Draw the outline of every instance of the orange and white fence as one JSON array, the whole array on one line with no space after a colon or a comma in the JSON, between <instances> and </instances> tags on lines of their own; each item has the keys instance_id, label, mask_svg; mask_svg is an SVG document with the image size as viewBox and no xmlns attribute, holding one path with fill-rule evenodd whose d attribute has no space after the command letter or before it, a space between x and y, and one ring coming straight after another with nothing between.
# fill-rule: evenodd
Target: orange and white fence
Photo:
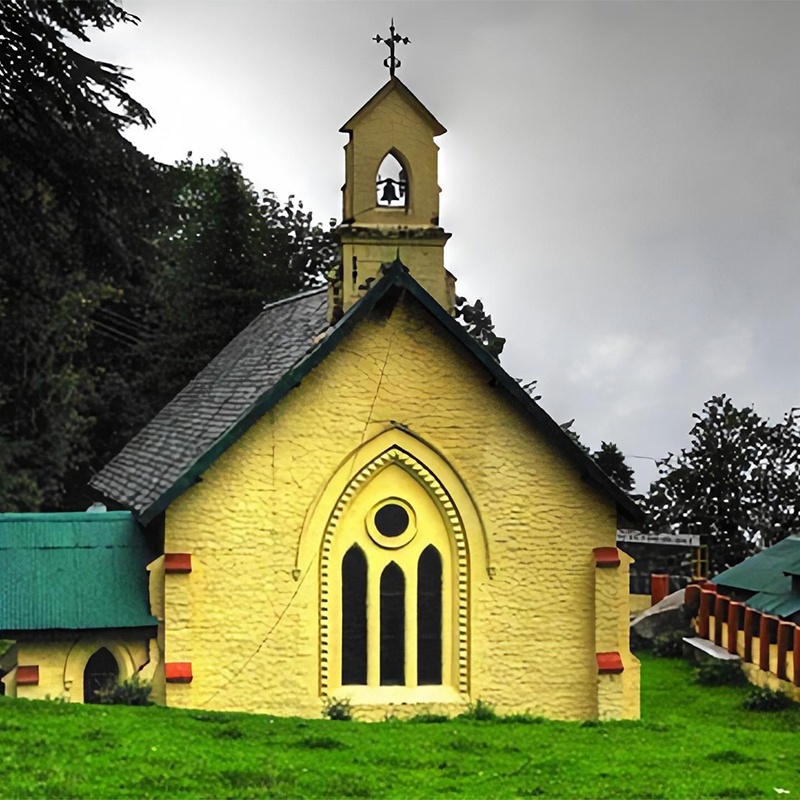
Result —
<instances>
[{"instance_id":1,"label":"orange and white fence","mask_svg":"<svg viewBox=\"0 0 800 800\"><path fill-rule=\"evenodd\" d=\"M728 653L739 656L745 664L751 664L759 669L796 686L800 686L800 626L796 624L753 609L718 592L714 584L699 585L694 583L686 588L685 601L688 606L697 608L695 626L698 636L726 649Z\"/></svg>"}]
</instances>

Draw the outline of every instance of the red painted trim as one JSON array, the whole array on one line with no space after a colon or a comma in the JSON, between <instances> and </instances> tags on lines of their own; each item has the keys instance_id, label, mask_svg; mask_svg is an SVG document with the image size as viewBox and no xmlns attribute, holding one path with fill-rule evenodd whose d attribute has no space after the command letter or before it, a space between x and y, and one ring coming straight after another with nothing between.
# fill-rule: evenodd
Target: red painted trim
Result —
<instances>
[{"instance_id":1,"label":"red painted trim","mask_svg":"<svg viewBox=\"0 0 800 800\"><path fill-rule=\"evenodd\" d=\"M793 640L793 682L795 686L800 686L800 626L795 624Z\"/></svg>"},{"instance_id":2,"label":"red painted trim","mask_svg":"<svg viewBox=\"0 0 800 800\"><path fill-rule=\"evenodd\" d=\"M737 654L737 643L739 627L740 611L744 604L736 601L729 601L727 618L728 630L728 635L727 650L729 654Z\"/></svg>"},{"instance_id":3,"label":"red painted trim","mask_svg":"<svg viewBox=\"0 0 800 800\"><path fill-rule=\"evenodd\" d=\"M17 667L16 685L39 685L39 665L21 665Z\"/></svg>"},{"instance_id":4,"label":"red painted trim","mask_svg":"<svg viewBox=\"0 0 800 800\"><path fill-rule=\"evenodd\" d=\"M615 651L601 652L596 653L596 659L599 674L618 674L624 672L624 666L619 652Z\"/></svg>"},{"instance_id":5,"label":"red painted trim","mask_svg":"<svg viewBox=\"0 0 800 800\"><path fill-rule=\"evenodd\" d=\"M191 662L169 662L165 664L165 677L167 682L172 683L191 683L193 678Z\"/></svg>"},{"instance_id":6,"label":"red painted trim","mask_svg":"<svg viewBox=\"0 0 800 800\"><path fill-rule=\"evenodd\" d=\"M795 627L794 623L783 621L779 621L777 638L778 650L777 677L786 681L787 675L787 656L792 638L793 628Z\"/></svg>"},{"instance_id":7,"label":"red painted trim","mask_svg":"<svg viewBox=\"0 0 800 800\"><path fill-rule=\"evenodd\" d=\"M599 547L593 549L593 552L597 568L611 568L620 566L621 563L618 549L615 547Z\"/></svg>"},{"instance_id":8,"label":"red painted trim","mask_svg":"<svg viewBox=\"0 0 800 800\"><path fill-rule=\"evenodd\" d=\"M180 573L192 573L191 553L165 553L165 572L169 574Z\"/></svg>"}]
</instances>

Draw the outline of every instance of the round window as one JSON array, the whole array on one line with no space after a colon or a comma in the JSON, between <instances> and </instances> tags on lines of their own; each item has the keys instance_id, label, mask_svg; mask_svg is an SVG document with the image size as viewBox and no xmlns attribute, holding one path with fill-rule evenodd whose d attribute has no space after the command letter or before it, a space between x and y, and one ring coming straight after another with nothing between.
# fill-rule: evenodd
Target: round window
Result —
<instances>
[{"instance_id":1,"label":"round window","mask_svg":"<svg viewBox=\"0 0 800 800\"><path fill-rule=\"evenodd\" d=\"M397 537L407 530L409 523L409 515L405 508L396 503L390 503L379 508L375 515L374 521L378 532L387 537Z\"/></svg>"},{"instance_id":2,"label":"round window","mask_svg":"<svg viewBox=\"0 0 800 800\"><path fill-rule=\"evenodd\" d=\"M414 511L407 503L397 498L390 498L374 506L365 520L368 533L375 543L385 548L395 549L403 546L412 540L416 533L416 523Z\"/></svg>"}]
</instances>

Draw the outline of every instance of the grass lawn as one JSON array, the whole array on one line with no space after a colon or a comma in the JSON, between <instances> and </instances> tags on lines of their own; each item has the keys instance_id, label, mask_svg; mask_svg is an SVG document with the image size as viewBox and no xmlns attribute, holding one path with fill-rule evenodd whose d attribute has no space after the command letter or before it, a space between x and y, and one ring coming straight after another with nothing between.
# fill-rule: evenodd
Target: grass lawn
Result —
<instances>
[{"instance_id":1,"label":"grass lawn","mask_svg":"<svg viewBox=\"0 0 800 800\"><path fill-rule=\"evenodd\" d=\"M748 688L696 686L688 664L643 656L642 720L637 722L592 723L451 721L437 724L405 722L365 723L291 719L158 708L105 707L0 699L0 794L4 797L325 797L427 797L431 796L617 798L780 797L787 790L800 799L800 707L772 713L745 711L740 707Z\"/></svg>"}]
</instances>

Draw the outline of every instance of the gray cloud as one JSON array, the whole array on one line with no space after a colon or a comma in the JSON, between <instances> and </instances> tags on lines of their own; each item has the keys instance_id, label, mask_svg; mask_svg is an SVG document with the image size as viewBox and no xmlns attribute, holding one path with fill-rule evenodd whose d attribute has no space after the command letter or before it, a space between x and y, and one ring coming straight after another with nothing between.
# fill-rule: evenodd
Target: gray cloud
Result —
<instances>
[{"instance_id":1,"label":"gray cloud","mask_svg":"<svg viewBox=\"0 0 800 800\"><path fill-rule=\"evenodd\" d=\"M447 265L459 278L459 292L484 299L501 333L509 338L503 365L514 375L538 379L543 405L559 422L576 417L575 427L591 447L610 439L632 454L660 457L685 445L692 416L713 393L727 392L740 404L754 403L758 412L775 417L798 402L800 341L797 307L800 199L800 47L800 3L621 3L455 2L343 3L138 0L125 5L143 19L140 27L103 34L92 47L94 54L132 67L136 94L159 119L154 131L130 134L137 145L164 161L179 158L188 150L213 159L225 148L259 187L302 197L321 220L340 215L344 138L336 130L386 79L380 63L385 53L369 38L386 29L390 13L413 44L402 53L401 77L450 131L441 140L442 223L454 234L447 251ZM636 461L641 483L654 476L646 461Z\"/></svg>"}]
</instances>

